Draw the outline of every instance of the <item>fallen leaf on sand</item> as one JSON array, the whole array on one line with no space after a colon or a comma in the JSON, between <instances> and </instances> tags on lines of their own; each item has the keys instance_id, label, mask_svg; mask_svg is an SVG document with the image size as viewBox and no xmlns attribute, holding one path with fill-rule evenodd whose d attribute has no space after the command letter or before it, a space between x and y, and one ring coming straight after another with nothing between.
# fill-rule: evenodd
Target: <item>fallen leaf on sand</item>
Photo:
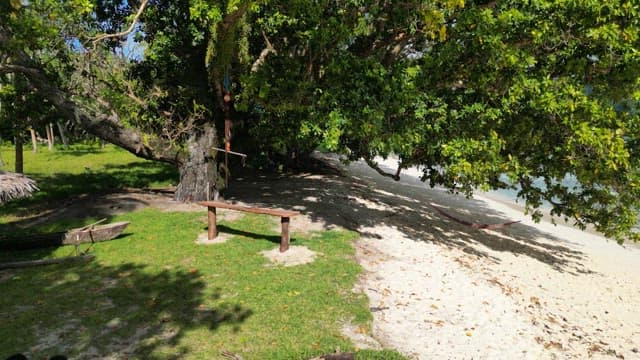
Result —
<instances>
[{"instance_id":1,"label":"fallen leaf on sand","mask_svg":"<svg viewBox=\"0 0 640 360\"><path fill-rule=\"evenodd\" d=\"M530 299L531 303L537 306L540 306L540 302L538 297L532 296Z\"/></svg>"},{"instance_id":2,"label":"fallen leaf on sand","mask_svg":"<svg viewBox=\"0 0 640 360\"><path fill-rule=\"evenodd\" d=\"M592 344L589 348L589 353L591 354L596 352L600 352L603 351L603 348L597 344Z\"/></svg>"},{"instance_id":3,"label":"fallen leaf on sand","mask_svg":"<svg viewBox=\"0 0 640 360\"><path fill-rule=\"evenodd\" d=\"M549 349L553 347L554 348L560 350L564 349L563 348L562 344L559 343L554 341L551 341L546 343L545 342L544 347L545 349Z\"/></svg>"}]
</instances>

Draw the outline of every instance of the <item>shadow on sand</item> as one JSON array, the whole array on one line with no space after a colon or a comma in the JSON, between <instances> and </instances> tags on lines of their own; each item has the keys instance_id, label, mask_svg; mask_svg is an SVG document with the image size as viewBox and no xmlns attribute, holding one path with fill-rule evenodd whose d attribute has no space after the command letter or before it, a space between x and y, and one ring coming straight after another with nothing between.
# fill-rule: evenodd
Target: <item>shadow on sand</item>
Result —
<instances>
[{"instance_id":1,"label":"shadow on sand","mask_svg":"<svg viewBox=\"0 0 640 360\"><path fill-rule=\"evenodd\" d=\"M400 183L380 176L361 163L352 163L347 173L340 164L329 162L327 168L309 173L280 175L276 174L254 175L245 170L236 175L225 195L227 200L240 201L267 207L278 207L300 210L314 221L324 222L327 226L336 225L359 232L364 236L380 236L367 232L366 228L382 225L396 228L413 240L432 242L496 261L496 257L491 257L487 250L512 253L517 256L527 256L549 265L558 271L576 273L583 271L580 261L582 254L564 245L564 240L525 224L516 224L497 230L478 230L447 219L431 207L436 206L459 218L474 222L493 224L511 221L502 214L490 208L482 201L452 194L442 189L428 189L421 181L405 176Z\"/></svg>"}]
</instances>

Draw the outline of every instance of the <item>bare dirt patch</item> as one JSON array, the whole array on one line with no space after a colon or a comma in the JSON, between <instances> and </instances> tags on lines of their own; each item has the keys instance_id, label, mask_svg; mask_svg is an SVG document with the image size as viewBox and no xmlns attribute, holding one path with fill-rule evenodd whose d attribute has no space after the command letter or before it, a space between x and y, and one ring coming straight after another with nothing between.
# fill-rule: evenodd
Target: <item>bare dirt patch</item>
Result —
<instances>
[{"instance_id":1,"label":"bare dirt patch","mask_svg":"<svg viewBox=\"0 0 640 360\"><path fill-rule=\"evenodd\" d=\"M292 266L301 265L313 262L319 254L311 250L304 246L292 246L285 252L280 252L278 247L270 250L260 252L264 256L270 261L272 265L279 265L287 267Z\"/></svg>"}]
</instances>

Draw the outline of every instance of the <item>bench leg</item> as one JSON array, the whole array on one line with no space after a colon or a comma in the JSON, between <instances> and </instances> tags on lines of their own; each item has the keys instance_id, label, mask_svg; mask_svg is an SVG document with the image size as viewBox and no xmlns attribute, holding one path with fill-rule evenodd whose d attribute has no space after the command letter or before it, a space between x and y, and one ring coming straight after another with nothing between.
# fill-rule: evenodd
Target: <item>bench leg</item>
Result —
<instances>
[{"instance_id":1,"label":"bench leg","mask_svg":"<svg viewBox=\"0 0 640 360\"><path fill-rule=\"evenodd\" d=\"M281 226L282 228L281 233L280 252L284 252L288 250L289 248L289 226L290 218L288 217L281 217Z\"/></svg>"},{"instance_id":2,"label":"bench leg","mask_svg":"<svg viewBox=\"0 0 640 360\"><path fill-rule=\"evenodd\" d=\"M216 216L216 208L214 207L208 207L208 238L209 240L213 240L217 235Z\"/></svg>"}]
</instances>

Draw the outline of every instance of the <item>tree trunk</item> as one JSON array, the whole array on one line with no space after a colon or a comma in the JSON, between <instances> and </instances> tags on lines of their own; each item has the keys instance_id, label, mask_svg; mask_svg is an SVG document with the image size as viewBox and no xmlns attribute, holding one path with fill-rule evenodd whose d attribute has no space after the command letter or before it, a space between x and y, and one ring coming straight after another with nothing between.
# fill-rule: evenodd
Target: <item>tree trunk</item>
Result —
<instances>
[{"instance_id":1,"label":"tree trunk","mask_svg":"<svg viewBox=\"0 0 640 360\"><path fill-rule=\"evenodd\" d=\"M47 134L48 148L49 151L52 151L54 147L55 143L55 141L53 129L53 124L49 123L50 124L45 125Z\"/></svg>"},{"instance_id":2,"label":"tree trunk","mask_svg":"<svg viewBox=\"0 0 640 360\"><path fill-rule=\"evenodd\" d=\"M176 191L176 200L182 202L188 202L210 200L212 199L217 200L219 192L216 156L217 150L214 149L217 143L215 128L210 124L206 124L200 133L192 134L187 143L187 153L183 162L179 167L180 177L180 182Z\"/></svg>"},{"instance_id":3,"label":"tree trunk","mask_svg":"<svg viewBox=\"0 0 640 360\"><path fill-rule=\"evenodd\" d=\"M15 172L18 173L23 173L23 141L20 135L19 134L15 136Z\"/></svg>"},{"instance_id":4,"label":"tree trunk","mask_svg":"<svg viewBox=\"0 0 640 360\"><path fill-rule=\"evenodd\" d=\"M32 128L30 128L31 137L33 150L33 153L37 153L37 136L35 130Z\"/></svg>"},{"instance_id":5,"label":"tree trunk","mask_svg":"<svg viewBox=\"0 0 640 360\"><path fill-rule=\"evenodd\" d=\"M56 123L58 128L63 145L65 149L68 149L69 146L67 138L65 134L65 129L63 125L62 125L60 121L57 121Z\"/></svg>"},{"instance_id":6,"label":"tree trunk","mask_svg":"<svg viewBox=\"0 0 640 360\"><path fill-rule=\"evenodd\" d=\"M3 159L1 150L2 146L2 138L0 135L0 168L1 168L5 165Z\"/></svg>"}]
</instances>

